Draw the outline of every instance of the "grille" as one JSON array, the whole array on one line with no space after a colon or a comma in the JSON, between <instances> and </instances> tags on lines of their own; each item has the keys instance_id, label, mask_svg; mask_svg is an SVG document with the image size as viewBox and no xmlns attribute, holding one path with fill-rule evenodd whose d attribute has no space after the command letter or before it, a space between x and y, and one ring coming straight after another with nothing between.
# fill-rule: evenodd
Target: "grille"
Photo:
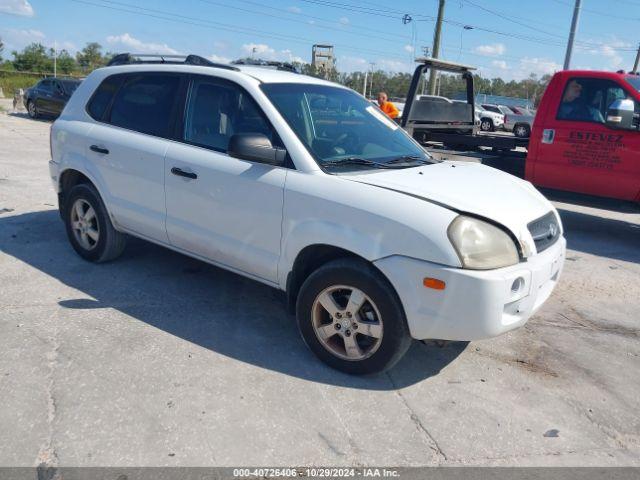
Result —
<instances>
[{"instance_id":1,"label":"grille","mask_svg":"<svg viewBox=\"0 0 640 480\"><path fill-rule=\"evenodd\" d=\"M560 238L560 228L556 216L553 212L549 212L549 213L531 222L527 225L528 229L532 236L538 253L542 252L554 244Z\"/></svg>"}]
</instances>

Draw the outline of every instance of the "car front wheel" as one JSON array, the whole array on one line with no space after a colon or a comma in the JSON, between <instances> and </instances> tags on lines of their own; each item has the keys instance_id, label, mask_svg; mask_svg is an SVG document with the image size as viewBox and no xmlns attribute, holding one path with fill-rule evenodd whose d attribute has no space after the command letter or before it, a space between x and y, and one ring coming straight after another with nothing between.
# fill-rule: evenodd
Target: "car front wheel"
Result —
<instances>
[{"instance_id":1,"label":"car front wheel","mask_svg":"<svg viewBox=\"0 0 640 480\"><path fill-rule=\"evenodd\" d=\"M115 259L124 251L126 236L114 229L105 207L97 191L91 184L80 184L73 187L66 197L64 216L68 238L75 251L86 260L98 263Z\"/></svg>"},{"instance_id":2,"label":"car front wheel","mask_svg":"<svg viewBox=\"0 0 640 480\"><path fill-rule=\"evenodd\" d=\"M354 259L340 259L328 263L311 274L302 285L298 298L296 308L298 327L305 342L320 359L333 368L351 374L370 374L384 371L392 367L404 354L410 345L411 339L402 306L393 288L382 274L365 261Z\"/></svg>"}]
</instances>

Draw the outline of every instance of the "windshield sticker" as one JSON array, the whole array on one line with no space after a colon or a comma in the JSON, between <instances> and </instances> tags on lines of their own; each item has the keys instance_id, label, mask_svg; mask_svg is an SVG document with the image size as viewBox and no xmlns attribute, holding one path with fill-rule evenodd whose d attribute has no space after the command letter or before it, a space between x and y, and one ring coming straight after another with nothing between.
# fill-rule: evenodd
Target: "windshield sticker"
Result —
<instances>
[{"instance_id":1,"label":"windshield sticker","mask_svg":"<svg viewBox=\"0 0 640 480\"><path fill-rule=\"evenodd\" d=\"M376 118L392 130L396 130L400 127L382 112L373 106L369 106L365 109Z\"/></svg>"}]
</instances>

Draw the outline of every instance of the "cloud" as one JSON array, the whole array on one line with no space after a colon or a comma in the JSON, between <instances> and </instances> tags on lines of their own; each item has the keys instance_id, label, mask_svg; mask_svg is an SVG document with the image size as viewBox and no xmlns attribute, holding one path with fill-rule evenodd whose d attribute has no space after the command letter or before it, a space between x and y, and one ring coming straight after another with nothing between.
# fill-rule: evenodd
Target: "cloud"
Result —
<instances>
[{"instance_id":1,"label":"cloud","mask_svg":"<svg viewBox=\"0 0 640 480\"><path fill-rule=\"evenodd\" d=\"M506 48L504 44L500 43L494 43L496 44L481 45L474 48L473 52L480 55L489 56L497 56L502 55L506 52Z\"/></svg>"},{"instance_id":2,"label":"cloud","mask_svg":"<svg viewBox=\"0 0 640 480\"><path fill-rule=\"evenodd\" d=\"M46 37L44 33L38 30L32 29L0 29L0 35L5 45L5 53L15 50L20 50L32 43L39 43L48 46L45 41Z\"/></svg>"},{"instance_id":3,"label":"cloud","mask_svg":"<svg viewBox=\"0 0 640 480\"><path fill-rule=\"evenodd\" d=\"M266 44L249 43L242 45L242 51L248 54L263 55L274 55L276 50Z\"/></svg>"},{"instance_id":4,"label":"cloud","mask_svg":"<svg viewBox=\"0 0 640 480\"><path fill-rule=\"evenodd\" d=\"M503 60L493 60L491 63L493 67L495 67L500 70L508 70L509 68L507 62Z\"/></svg>"},{"instance_id":5,"label":"cloud","mask_svg":"<svg viewBox=\"0 0 640 480\"><path fill-rule=\"evenodd\" d=\"M366 59L360 57L346 56L340 56L337 60L337 67L339 71L344 72L362 71L366 70L370 68L368 63Z\"/></svg>"},{"instance_id":6,"label":"cloud","mask_svg":"<svg viewBox=\"0 0 640 480\"><path fill-rule=\"evenodd\" d=\"M292 13L298 14L302 12L302 11L299 7L293 6L291 6L287 8L288 11Z\"/></svg>"},{"instance_id":7,"label":"cloud","mask_svg":"<svg viewBox=\"0 0 640 480\"><path fill-rule=\"evenodd\" d=\"M586 49L578 47L578 49L583 51L588 54L607 59L607 64L604 68L617 69L622 66L624 59L620 54L618 49L628 49L634 46L632 44L614 37L606 41L600 42L593 40L585 41L585 43L601 43L600 45L591 47Z\"/></svg>"},{"instance_id":8,"label":"cloud","mask_svg":"<svg viewBox=\"0 0 640 480\"><path fill-rule=\"evenodd\" d=\"M392 59L383 59L385 58L376 60L375 69L390 72L409 72L413 70L413 65L409 62Z\"/></svg>"},{"instance_id":9,"label":"cloud","mask_svg":"<svg viewBox=\"0 0 640 480\"><path fill-rule=\"evenodd\" d=\"M518 67L514 73L514 79L521 80L529 77L531 73L541 76L547 74L552 74L562 69L562 65L552 60L543 58L533 57L535 58L525 57L520 60Z\"/></svg>"},{"instance_id":10,"label":"cloud","mask_svg":"<svg viewBox=\"0 0 640 480\"><path fill-rule=\"evenodd\" d=\"M257 59L290 62L298 62L303 63L304 59L298 56L295 56L291 50L287 49L278 51L266 44L249 43L241 46L242 50L245 56L252 56Z\"/></svg>"},{"instance_id":11,"label":"cloud","mask_svg":"<svg viewBox=\"0 0 640 480\"><path fill-rule=\"evenodd\" d=\"M213 62L222 63L230 63L231 59L227 57L221 56L214 54L210 54L207 58Z\"/></svg>"},{"instance_id":12,"label":"cloud","mask_svg":"<svg viewBox=\"0 0 640 480\"><path fill-rule=\"evenodd\" d=\"M404 45L403 49L407 52L412 53L414 52L414 47L411 45L407 45L409 44L405 45Z\"/></svg>"},{"instance_id":13,"label":"cloud","mask_svg":"<svg viewBox=\"0 0 640 480\"><path fill-rule=\"evenodd\" d=\"M31 17L34 16L34 12L33 8L27 0L2 0L0 3L0 13L4 13L14 15Z\"/></svg>"},{"instance_id":14,"label":"cloud","mask_svg":"<svg viewBox=\"0 0 640 480\"><path fill-rule=\"evenodd\" d=\"M346 56L339 56L337 63L337 67L340 72L368 71L372 69L369 61L362 57ZM381 70L389 72L408 72L413 70L413 67L411 63L393 59L376 59L374 67L375 70Z\"/></svg>"},{"instance_id":15,"label":"cloud","mask_svg":"<svg viewBox=\"0 0 640 480\"><path fill-rule=\"evenodd\" d=\"M350 22L348 18L346 17L342 17L339 19L339 23L343 25L348 25Z\"/></svg>"},{"instance_id":16,"label":"cloud","mask_svg":"<svg viewBox=\"0 0 640 480\"><path fill-rule=\"evenodd\" d=\"M113 36L108 36L106 40L108 44L125 49L134 53L172 54L177 54L180 52L164 44L151 42L147 43L135 38L128 33L122 33L124 34Z\"/></svg>"},{"instance_id":17,"label":"cloud","mask_svg":"<svg viewBox=\"0 0 640 480\"><path fill-rule=\"evenodd\" d=\"M33 29L10 29L0 30L0 34L5 44L5 52L10 52L14 50L21 50L28 45L32 43L39 43L48 48L52 48L56 47L57 51L66 50L70 53L75 53L78 49L74 43L62 40L55 42L47 38L45 34L41 31Z\"/></svg>"}]
</instances>

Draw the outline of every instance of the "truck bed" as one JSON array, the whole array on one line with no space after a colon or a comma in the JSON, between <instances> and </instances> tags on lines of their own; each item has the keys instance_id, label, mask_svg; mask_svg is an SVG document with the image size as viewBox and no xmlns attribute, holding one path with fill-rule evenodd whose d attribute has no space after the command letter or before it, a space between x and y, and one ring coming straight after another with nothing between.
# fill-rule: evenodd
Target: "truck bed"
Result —
<instances>
[{"instance_id":1,"label":"truck bed","mask_svg":"<svg viewBox=\"0 0 640 480\"><path fill-rule=\"evenodd\" d=\"M429 147L429 144L436 143L458 150L462 150L482 148L488 148L496 150L505 150L528 149L529 138L518 138L512 135L495 133L491 134L480 133L476 134L445 133L414 130L414 138L424 145Z\"/></svg>"},{"instance_id":2,"label":"truck bed","mask_svg":"<svg viewBox=\"0 0 640 480\"><path fill-rule=\"evenodd\" d=\"M524 178L525 172L526 150L521 148L511 151L496 151L489 148L481 148L473 150L457 149L448 148L441 144L431 143L424 146L437 159L441 160L462 161L466 161L480 163L507 172L520 178Z\"/></svg>"}]
</instances>

